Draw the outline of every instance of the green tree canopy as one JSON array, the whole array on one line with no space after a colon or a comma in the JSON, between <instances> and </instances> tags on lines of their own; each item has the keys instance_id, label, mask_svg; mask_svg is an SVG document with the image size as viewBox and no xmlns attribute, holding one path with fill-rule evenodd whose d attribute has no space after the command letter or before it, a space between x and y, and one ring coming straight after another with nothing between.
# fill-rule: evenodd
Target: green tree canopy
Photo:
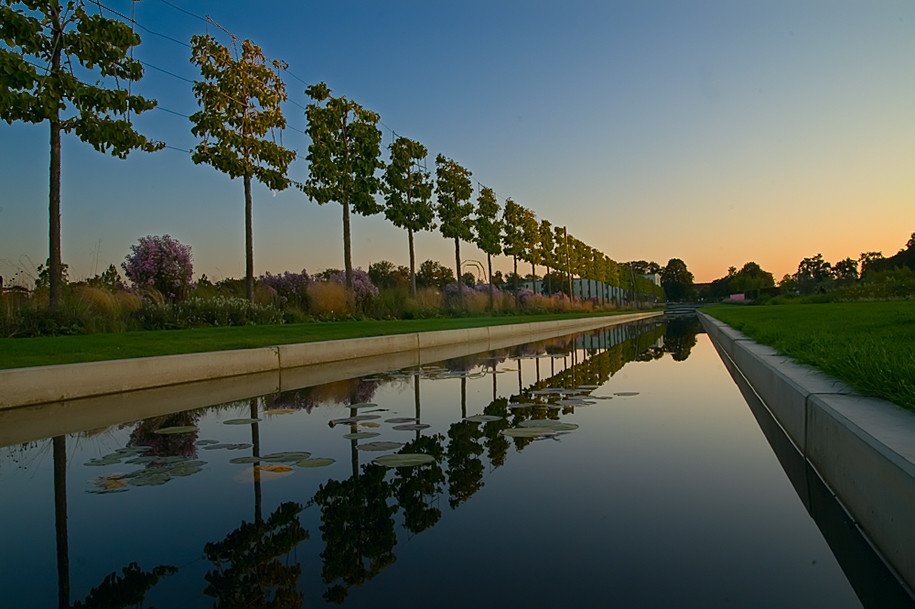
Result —
<instances>
[{"instance_id":1,"label":"green tree canopy","mask_svg":"<svg viewBox=\"0 0 915 609\"><path fill-rule=\"evenodd\" d=\"M471 172L454 161L438 154L436 160L437 211L440 222L440 231L445 238L453 238L455 243L455 258L456 264L455 277L461 277L460 240L471 242L473 235L469 217L473 210L473 205L469 201L472 195ZM463 308L463 292L459 287L458 292L460 306Z\"/></svg>"},{"instance_id":2,"label":"green tree canopy","mask_svg":"<svg viewBox=\"0 0 915 609\"><path fill-rule=\"evenodd\" d=\"M474 220L474 224L476 231L476 245L487 254L487 262L490 306L490 310L494 310L494 283L492 277L492 256L501 254L502 250L501 241L502 224L499 218L499 206L495 194L491 188L481 187L477 201L476 216Z\"/></svg>"},{"instance_id":3,"label":"green tree canopy","mask_svg":"<svg viewBox=\"0 0 915 609\"><path fill-rule=\"evenodd\" d=\"M0 49L0 118L10 124L14 121L33 123L48 122L50 127L49 216L49 298L52 308L58 305L62 286L60 207L60 133L73 133L99 151L124 159L134 148L149 152L164 148L164 143L151 141L133 129L129 116L131 112L138 114L155 107L156 102L131 93L119 86L120 81L135 82L142 78L142 65L128 56L129 48L140 44L140 38L124 22L86 13L83 1L72 1L63 6L59 0L36 0L22 1L4 0L0 5L0 38L6 46ZM101 84L107 79L115 79L116 89L109 89Z\"/></svg>"},{"instance_id":4,"label":"green tree canopy","mask_svg":"<svg viewBox=\"0 0 915 609\"><path fill-rule=\"evenodd\" d=\"M320 205L334 200L341 204L343 211L344 260L347 290L353 292L353 275L351 255L350 209L361 215L372 215L385 209L373 197L381 189L381 181L374 173L384 165L380 160L381 131L376 127L380 117L344 96L334 97L324 82L306 88L306 93L316 102L307 105L308 134L312 141L309 145L307 159L310 164L310 174L302 190Z\"/></svg>"},{"instance_id":5,"label":"green tree canopy","mask_svg":"<svg viewBox=\"0 0 915 609\"><path fill-rule=\"evenodd\" d=\"M252 200L251 183L253 177L273 190L284 190L290 182L286 174L288 166L295 157L295 152L281 146L266 135L274 129L283 129L286 124L280 105L287 98L284 85L277 72L287 64L276 60L267 60L259 47L249 40L242 41L240 57L233 40L234 53L210 36L197 35L191 38L192 60L199 68L203 79L194 83L193 90L202 109L190 116L193 134L202 138L192 153L193 162L208 164L232 178L243 177L245 198L246 297L253 301L254 276Z\"/></svg>"},{"instance_id":6,"label":"green tree canopy","mask_svg":"<svg viewBox=\"0 0 915 609\"><path fill-rule=\"evenodd\" d=\"M678 258L674 258L669 260L666 267L661 272L661 282L666 298L671 301L679 301L691 299L694 295L693 274L689 271L685 262Z\"/></svg>"},{"instance_id":7,"label":"green tree canopy","mask_svg":"<svg viewBox=\"0 0 915 609\"><path fill-rule=\"evenodd\" d=\"M407 230L408 234L411 295L416 296L414 232L434 229L434 207L431 203L432 185L430 174L419 167L418 162L426 157L428 151L421 143L400 136L390 145L391 159L385 170L384 176L386 196L385 215L394 225Z\"/></svg>"}]
</instances>

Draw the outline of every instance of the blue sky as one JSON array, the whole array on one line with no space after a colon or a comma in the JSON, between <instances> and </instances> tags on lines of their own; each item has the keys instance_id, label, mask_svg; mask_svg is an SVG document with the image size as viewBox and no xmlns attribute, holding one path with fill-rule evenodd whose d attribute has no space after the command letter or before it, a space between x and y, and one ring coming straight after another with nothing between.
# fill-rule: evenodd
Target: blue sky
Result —
<instances>
[{"instance_id":1,"label":"blue sky","mask_svg":"<svg viewBox=\"0 0 915 609\"><path fill-rule=\"evenodd\" d=\"M474 180L521 204L617 260L682 258L700 281L709 281L752 259L777 276L795 271L800 258L822 252L830 262L871 249L893 255L915 230L915 8L914 2L791 1L499 2L258 2L163 0L107 0L102 4L129 16L149 30L182 41L206 30L228 43L221 30L168 4L210 17L225 28L262 46L267 57L288 61L286 118L291 128L304 131L304 83L322 82L380 114L386 147L393 131L424 143L430 150L429 169L440 152L472 170ZM98 153L72 136L63 137L62 231L64 260L71 265L71 278L84 278L122 261L139 236L169 233L193 248L196 271L214 279L244 275L243 186L207 166L194 166L188 153L170 148L153 154L133 152L125 162ZM0 125L0 273L9 279L18 268L30 272L47 257L48 125ZM340 206L312 204L299 190L272 193L260 186L254 192L255 273L343 266ZM135 120L141 132L184 151L196 144L185 117L197 109L189 82L197 76L185 46L141 29L135 56L151 66L135 89L161 105ZM362 267L381 259L407 264L406 235L379 216L353 218L354 264ZM434 232L419 235L416 257L451 264L453 244ZM289 172L294 179L305 180L307 137L288 129L283 142L300 153ZM484 258L474 246L463 244L466 259ZM510 261L502 257L496 268L510 269Z\"/></svg>"}]
</instances>

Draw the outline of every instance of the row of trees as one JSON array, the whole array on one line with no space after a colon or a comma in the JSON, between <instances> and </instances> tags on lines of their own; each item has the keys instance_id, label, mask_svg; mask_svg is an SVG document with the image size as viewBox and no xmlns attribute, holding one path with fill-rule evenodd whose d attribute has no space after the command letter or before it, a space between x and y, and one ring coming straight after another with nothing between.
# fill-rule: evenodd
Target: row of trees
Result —
<instances>
[{"instance_id":1,"label":"row of trees","mask_svg":"<svg viewBox=\"0 0 915 609\"><path fill-rule=\"evenodd\" d=\"M309 173L302 183L291 179L287 170L297 153L279 144L275 132L287 127L280 104L288 98L279 73L287 64L266 58L254 42L234 39L228 48L207 34L191 37L191 61L201 71L192 88L201 109L190 117L192 133L201 139L192 152L193 162L209 164L233 178L243 178L245 204L246 296L253 300L254 286L252 211L252 181L258 181L275 191L295 185L319 205L334 201L342 206L344 262L347 289L353 288L351 214L370 215L383 212L393 224L408 231L411 289L415 295L415 256L413 238L417 231L437 229L455 244L455 277L461 277L461 241L475 244L486 253L490 279L493 255L512 256L516 276L518 260L530 263L534 279L537 265L546 266L547 292L553 292L551 269L571 284L574 276L636 292L652 292L650 284L597 250L507 198L501 208L492 188L480 187L474 207L471 171L439 153L435 159L435 181L423 165L429 151L421 143L400 136L390 146L390 162L382 163L379 115L342 96L335 96L323 82L305 89L312 101L306 107ZM50 123L51 157L49 200L49 296L52 309L59 302L62 284L60 241L60 131L73 132L100 151L124 158L132 150L156 151L165 146L134 131L129 116L154 108L157 102L133 95L119 86L115 91L98 85L106 77L134 83L142 77L142 66L128 54L141 40L124 22L86 13L83 1L62 4L57 0L22 2L7 0L0 5L0 34L7 48L0 48L0 118L8 122Z\"/></svg>"}]
</instances>

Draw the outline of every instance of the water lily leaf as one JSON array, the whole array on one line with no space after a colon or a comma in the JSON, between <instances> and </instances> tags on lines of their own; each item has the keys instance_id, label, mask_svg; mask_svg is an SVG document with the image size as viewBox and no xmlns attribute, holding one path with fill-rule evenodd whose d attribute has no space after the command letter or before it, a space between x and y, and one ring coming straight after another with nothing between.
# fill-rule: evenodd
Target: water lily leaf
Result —
<instances>
[{"instance_id":1,"label":"water lily leaf","mask_svg":"<svg viewBox=\"0 0 915 609\"><path fill-rule=\"evenodd\" d=\"M380 424L376 422L363 422L359 424L360 427L369 428L376 428L380 427Z\"/></svg>"},{"instance_id":2,"label":"water lily leaf","mask_svg":"<svg viewBox=\"0 0 915 609\"><path fill-rule=\"evenodd\" d=\"M426 429L430 427L430 424L416 423L411 424L407 424L397 425L392 426L392 429L397 430L407 430L412 431Z\"/></svg>"},{"instance_id":3,"label":"water lily leaf","mask_svg":"<svg viewBox=\"0 0 915 609\"><path fill-rule=\"evenodd\" d=\"M143 470L143 472L130 478L130 484L136 486L156 486L164 484L171 479L170 475L166 472L157 470Z\"/></svg>"},{"instance_id":4,"label":"water lily leaf","mask_svg":"<svg viewBox=\"0 0 915 609\"><path fill-rule=\"evenodd\" d=\"M206 439L202 440L199 440L194 444L198 446L203 446L215 444L219 443L219 441L210 439Z\"/></svg>"},{"instance_id":5,"label":"water lily leaf","mask_svg":"<svg viewBox=\"0 0 915 609\"><path fill-rule=\"evenodd\" d=\"M202 471L202 467L192 462L178 464L168 469L168 474L172 476L188 476Z\"/></svg>"},{"instance_id":6,"label":"water lily leaf","mask_svg":"<svg viewBox=\"0 0 915 609\"><path fill-rule=\"evenodd\" d=\"M294 462L304 459L310 458L310 453L303 451L292 451L290 452L282 452L272 453L261 457L261 460L265 462L275 463Z\"/></svg>"},{"instance_id":7,"label":"water lily leaf","mask_svg":"<svg viewBox=\"0 0 915 609\"><path fill-rule=\"evenodd\" d=\"M542 419L532 419L520 423L520 426L526 428L546 428L558 431L570 431L580 428L577 424L564 422L556 420Z\"/></svg>"},{"instance_id":8,"label":"water lily leaf","mask_svg":"<svg viewBox=\"0 0 915 609\"><path fill-rule=\"evenodd\" d=\"M590 404L586 400L574 398L570 398L568 399L562 399L557 401L556 404L563 406L585 406Z\"/></svg>"},{"instance_id":9,"label":"water lily leaf","mask_svg":"<svg viewBox=\"0 0 915 609\"><path fill-rule=\"evenodd\" d=\"M121 462L121 457L113 455L105 455L107 456L92 459L84 464L86 466L105 466L109 465L118 464Z\"/></svg>"},{"instance_id":10,"label":"water lily leaf","mask_svg":"<svg viewBox=\"0 0 915 609\"><path fill-rule=\"evenodd\" d=\"M623 392L615 392L614 395L624 397L639 395L639 392L627 391Z\"/></svg>"},{"instance_id":11,"label":"water lily leaf","mask_svg":"<svg viewBox=\"0 0 915 609\"><path fill-rule=\"evenodd\" d=\"M345 407L349 408L356 409L371 407L376 407L379 405L376 403L372 403L368 402L366 403L362 403L352 404Z\"/></svg>"},{"instance_id":12,"label":"water lily leaf","mask_svg":"<svg viewBox=\"0 0 915 609\"><path fill-rule=\"evenodd\" d=\"M304 459L296 463L299 467L308 468L315 468L328 466L334 463L336 461L331 458L311 458L307 459Z\"/></svg>"},{"instance_id":13,"label":"water lily leaf","mask_svg":"<svg viewBox=\"0 0 915 609\"><path fill-rule=\"evenodd\" d=\"M257 465L255 468L256 470L274 473L278 473L289 472L293 471L293 468L287 465L277 464L271 463L269 464Z\"/></svg>"},{"instance_id":14,"label":"water lily leaf","mask_svg":"<svg viewBox=\"0 0 915 609\"><path fill-rule=\"evenodd\" d=\"M506 429L501 432L504 436L520 438L533 438L541 436L554 434L556 430L545 427L522 427L520 428L514 428Z\"/></svg>"},{"instance_id":15,"label":"water lily leaf","mask_svg":"<svg viewBox=\"0 0 915 609\"><path fill-rule=\"evenodd\" d=\"M576 388L583 390L591 390L599 388L599 385L589 384L587 385L580 385Z\"/></svg>"},{"instance_id":16,"label":"water lily leaf","mask_svg":"<svg viewBox=\"0 0 915 609\"><path fill-rule=\"evenodd\" d=\"M517 403L509 404L508 407L510 409L519 409L528 408L540 405L536 403L531 403Z\"/></svg>"},{"instance_id":17,"label":"water lily leaf","mask_svg":"<svg viewBox=\"0 0 915 609\"><path fill-rule=\"evenodd\" d=\"M385 441L376 441L359 444L356 449L367 451L382 451L393 450L402 447L404 443Z\"/></svg>"},{"instance_id":18,"label":"water lily leaf","mask_svg":"<svg viewBox=\"0 0 915 609\"><path fill-rule=\"evenodd\" d=\"M288 408L273 408L275 409L270 409L262 411L266 415L275 415L292 414L298 411L294 409Z\"/></svg>"},{"instance_id":19,"label":"water lily leaf","mask_svg":"<svg viewBox=\"0 0 915 609\"><path fill-rule=\"evenodd\" d=\"M384 423L393 423L397 424L415 422L419 420L418 418L414 417L396 417L394 418L386 419Z\"/></svg>"},{"instance_id":20,"label":"water lily leaf","mask_svg":"<svg viewBox=\"0 0 915 609\"><path fill-rule=\"evenodd\" d=\"M343 418L337 419L332 419L329 423L332 427L338 424L358 423L364 421L372 420L381 418L381 415L371 414L364 414L350 417Z\"/></svg>"},{"instance_id":21,"label":"water lily leaf","mask_svg":"<svg viewBox=\"0 0 915 609\"><path fill-rule=\"evenodd\" d=\"M349 433L342 436L344 439L353 440L366 439L379 436L381 434L377 432L357 432L355 433Z\"/></svg>"},{"instance_id":22,"label":"water lily leaf","mask_svg":"<svg viewBox=\"0 0 915 609\"><path fill-rule=\"evenodd\" d=\"M464 418L464 420L474 422L489 422L501 420L503 419L503 417L492 415L475 415Z\"/></svg>"},{"instance_id":23,"label":"water lily leaf","mask_svg":"<svg viewBox=\"0 0 915 609\"><path fill-rule=\"evenodd\" d=\"M589 395L590 399L599 400L608 400L613 399L613 396L590 396Z\"/></svg>"},{"instance_id":24,"label":"water lily leaf","mask_svg":"<svg viewBox=\"0 0 915 609\"><path fill-rule=\"evenodd\" d=\"M260 462L260 458L252 456L246 456L242 457L230 459L229 463L234 464L247 464L256 463Z\"/></svg>"},{"instance_id":25,"label":"water lily leaf","mask_svg":"<svg viewBox=\"0 0 915 609\"><path fill-rule=\"evenodd\" d=\"M374 459L375 463L389 467L400 467L415 466L436 461L433 456L427 454L413 453L400 453L398 454L382 456Z\"/></svg>"},{"instance_id":26,"label":"water lily leaf","mask_svg":"<svg viewBox=\"0 0 915 609\"><path fill-rule=\"evenodd\" d=\"M249 443L217 443L219 444L208 445L203 447L204 450L212 450L221 449L236 450L250 448L252 445Z\"/></svg>"},{"instance_id":27,"label":"water lily leaf","mask_svg":"<svg viewBox=\"0 0 915 609\"><path fill-rule=\"evenodd\" d=\"M197 426L173 426L171 427L166 427L158 429L153 433L168 435L172 434L176 434L189 433L197 431Z\"/></svg>"},{"instance_id":28,"label":"water lily leaf","mask_svg":"<svg viewBox=\"0 0 915 609\"><path fill-rule=\"evenodd\" d=\"M235 419L230 419L223 421L223 424L230 425L248 425L259 422L263 419L255 418L237 418Z\"/></svg>"}]
</instances>

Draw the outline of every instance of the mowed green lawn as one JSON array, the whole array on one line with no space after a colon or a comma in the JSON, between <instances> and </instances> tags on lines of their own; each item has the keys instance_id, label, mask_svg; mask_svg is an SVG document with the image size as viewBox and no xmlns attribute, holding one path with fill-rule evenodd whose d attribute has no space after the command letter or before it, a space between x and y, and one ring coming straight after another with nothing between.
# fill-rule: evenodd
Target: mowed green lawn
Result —
<instances>
[{"instance_id":1,"label":"mowed green lawn","mask_svg":"<svg viewBox=\"0 0 915 609\"><path fill-rule=\"evenodd\" d=\"M719 305L702 308L703 312L721 320L760 343L768 345L800 362L814 366L829 375L844 381L864 394L886 399L911 410L915 410L915 301L895 301L772 306L735 306Z\"/></svg>"},{"instance_id":2,"label":"mowed green lawn","mask_svg":"<svg viewBox=\"0 0 915 609\"><path fill-rule=\"evenodd\" d=\"M52 337L0 339L0 369L189 353L251 348L288 344L431 331L457 329L599 316L607 314L568 313L558 314L384 321L323 322L267 326L254 326L115 333Z\"/></svg>"}]
</instances>

